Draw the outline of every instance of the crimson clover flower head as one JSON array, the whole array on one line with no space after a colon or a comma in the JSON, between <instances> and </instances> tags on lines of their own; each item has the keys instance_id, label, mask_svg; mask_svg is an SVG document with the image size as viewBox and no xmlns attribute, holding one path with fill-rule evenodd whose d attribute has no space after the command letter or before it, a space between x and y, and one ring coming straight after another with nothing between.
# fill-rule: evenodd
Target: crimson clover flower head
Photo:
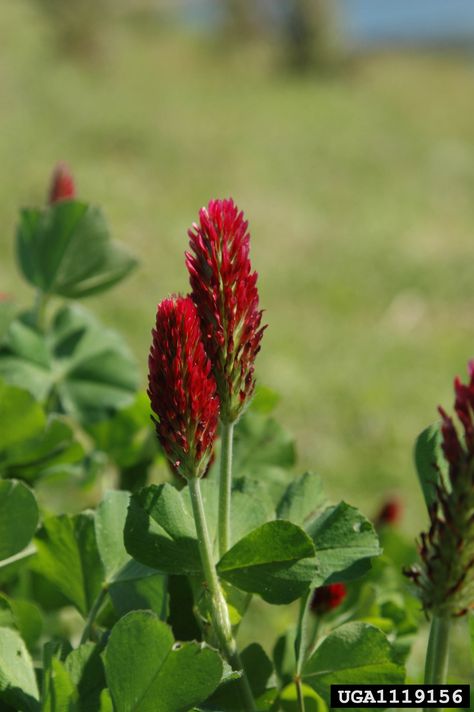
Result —
<instances>
[{"instance_id":1,"label":"crimson clover flower head","mask_svg":"<svg viewBox=\"0 0 474 712\"><path fill-rule=\"evenodd\" d=\"M204 346L211 361L221 404L221 419L225 422L234 422L240 415L252 396L255 385L254 366L265 327L261 326L262 312L259 308L259 298L257 286L257 273L252 271L249 255L250 239L247 221L232 199L211 200L208 206L200 210L199 219L188 232L191 251L186 253L186 264L189 272L193 298L200 317Z\"/></svg>"},{"instance_id":2,"label":"crimson clover flower head","mask_svg":"<svg viewBox=\"0 0 474 712\"><path fill-rule=\"evenodd\" d=\"M310 602L310 608L313 613L317 615L321 615L329 612L335 609L341 605L345 599L347 594L347 590L345 584L341 582L326 585L315 589Z\"/></svg>"},{"instance_id":3,"label":"crimson clover flower head","mask_svg":"<svg viewBox=\"0 0 474 712\"><path fill-rule=\"evenodd\" d=\"M157 308L156 325L152 333L152 344L149 356L148 393L155 416L154 421L158 437L169 460L175 471L186 478L203 476L206 472L212 453L218 425L219 405L214 378L211 371L211 365L202 344L199 319L191 297L173 296L162 301Z\"/></svg>"},{"instance_id":4,"label":"crimson clover flower head","mask_svg":"<svg viewBox=\"0 0 474 712\"><path fill-rule=\"evenodd\" d=\"M414 567L405 573L419 586L425 610L441 616L459 616L474 608L474 360L469 365L469 381L464 385L458 377L454 382L455 399L454 408L459 426L440 406L442 448L448 471L446 476L439 472L435 501L430 510L430 527L428 532L422 533L419 545L421 567Z\"/></svg>"},{"instance_id":5,"label":"crimson clover flower head","mask_svg":"<svg viewBox=\"0 0 474 712\"><path fill-rule=\"evenodd\" d=\"M74 199L76 194L74 179L71 172L66 164L60 161L56 166L52 176L50 187L48 200L49 204L53 204L63 200Z\"/></svg>"}]
</instances>

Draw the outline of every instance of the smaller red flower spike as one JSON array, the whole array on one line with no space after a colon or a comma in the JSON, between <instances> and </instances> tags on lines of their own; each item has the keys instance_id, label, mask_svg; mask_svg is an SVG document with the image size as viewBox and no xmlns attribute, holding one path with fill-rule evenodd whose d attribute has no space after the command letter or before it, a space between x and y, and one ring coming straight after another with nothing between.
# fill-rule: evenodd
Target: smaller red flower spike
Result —
<instances>
[{"instance_id":1,"label":"smaller red flower spike","mask_svg":"<svg viewBox=\"0 0 474 712\"><path fill-rule=\"evenodd\" d=\"M200 325L195 305L190 297L174 296L158 304L155 328L152 333L153 339L149 357L149 372L148 393L155 416L154 420L158 437L174 471L187 478L204 476L210 461L217 430L219 407L215 381L211 371L211 365L201 340Z\"/></svg>"},{"instance_id":2,"label":"smaller red flower spike","mask_svg":"<svg viewBox=\"0 0 474 712\"><path fill-rule=\"evenodd\" d=\"M436 497L429 511L430 521L429 531L421 533L418 549L422 565L410 568L405 573L419 588L425 610L439 616L457 617L474 608L474 361L469 362L469 380L465 385L457 377L454 382L455 399L454 408L460 428L442 407L438 408L441 418L442 451L448 466L447 478L439 471L434 493Z\"/></svg>"},{"instance_id":3,"label":"smaller red flower spike","mask_svg":"<svg viewBox=\"0 0 474 712\"><path fill-rule=\"evenodd\" d=\"M333 583L315 589L310 604L310 608L313 613L318 615L322 615L335 609L341 605L346 597L347 593L346 587L344 583Z\"/></svg>"},{"instance_id":4,"label":"smaller red flower spike","mask_svg":"<svg viewBox=\"0 0 474 712\"><path fill-rule=\"evenodd\" d=\"M57 164L52 176L48 200L49 204L53 204L63 200L74 199L75 197L75 186L74 179L67 165L61 162Z\"/></svg>"},{"instance_id":5,"label":"smaller red flower spike","mask_svg":"<svg viewBox=\"0 0 474 712\"><path fill-rule=\"evenodd\" d=\"M191 251L186 253L186 263L189 273L193 299L198 309L205 348L211 361L221 404L221 419L225 422L235 422L252 396L255 387L254 366L265 326L261 327L262 312L259 308L259 298L257 286L257 273L252 271L249 255L250 237L244 216L231 199L221 200L212 200L207 207L200 210L198 224L194 224L189 233Z\"/></svg>"},{"instance_id":6,"label":"smaller red flower spike","mask_svg":"<svg viewBox=\"0 0 474 712\"><path fill-rule=\"evenodd\" d=\"M375 522L378 527L383 526L397 524L401 519L403 511L403 505L400 499L392 497L383 504L375 518Z\"/></svg>"}]
</instances>

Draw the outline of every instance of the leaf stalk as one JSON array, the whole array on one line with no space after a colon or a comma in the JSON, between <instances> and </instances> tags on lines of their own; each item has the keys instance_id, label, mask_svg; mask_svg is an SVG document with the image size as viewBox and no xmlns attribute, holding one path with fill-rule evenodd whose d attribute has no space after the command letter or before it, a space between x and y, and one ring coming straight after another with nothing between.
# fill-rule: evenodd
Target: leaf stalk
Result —
<instances>
[{"instance_id":1,"label":"leaf stalk","mask_svg":"<svg viewBox=\"0 0 474 712\"><path fill-rule=\"evenodd\" d=\"M107 587L102 587L91 608L87 617L80 641L80 645L81 645L88 641L90 637L93 625L101 607L105 599L107 592Z\"/></svg>"}]
</instances>

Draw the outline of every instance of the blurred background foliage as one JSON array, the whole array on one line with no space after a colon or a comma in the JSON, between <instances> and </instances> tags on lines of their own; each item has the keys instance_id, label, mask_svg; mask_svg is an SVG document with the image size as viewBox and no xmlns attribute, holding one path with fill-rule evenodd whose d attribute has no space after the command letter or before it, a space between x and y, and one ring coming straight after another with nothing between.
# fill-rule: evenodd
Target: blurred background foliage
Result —
<instances>
[{"instance_id":1,"label":"blurred background foliage","mask_svg":"<svg viewBox=\"0 0 474 712\"><path fill-rule=\"evenodd\" d=\"M8 0L0 4L0 221L0 289L21 304L27 298L13 268L12 238L19 204L41 204L51 166L61 158L73 167L80 197L102 205L115 236L141 259L141 267L118 290L89 302L107 324L124 332L144 375L156 303L170 292L188 289L183 260L187 229L209 197L232 196L245 211L251 225L253 264L260 274L261 299L268 325L258 366L259 380L282 395L276 417L297 436L301 467L321 472L331 498L347 498L370 516L388 493L397 493L405 503L407 531L414 536L426 522L412 463L412 445L418 432L436 417L436 404L452 405L452 380L474 353L474 122L473 11L462 0L419 2L410 16L410 2L390 3L310 0L199 2L170 2L146 0Z\"/></svg>"}]
</instances>

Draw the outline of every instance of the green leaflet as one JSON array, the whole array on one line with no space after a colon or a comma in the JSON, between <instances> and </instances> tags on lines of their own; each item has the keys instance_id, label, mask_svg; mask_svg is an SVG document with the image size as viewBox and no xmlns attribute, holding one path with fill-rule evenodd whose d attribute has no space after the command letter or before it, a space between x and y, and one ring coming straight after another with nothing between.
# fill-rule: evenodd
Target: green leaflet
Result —
<instances>
[{"instance_id":1,"label":"green leaflet","mask_svg":"<svg viewBox=\"0 0 474 712\"><path fill-rule=\"evenodd\" d=\"M257 593L268 602L279 604L288 603L300 597L305 591L314 574L314 546L305 532L290 522L278 520L264 524L251 532L233 546L222 558L218 564L218 572L221 577L241 589L253 593Z\"/></svg>"},{"instance_id":2,"label":"green leaflet","mask_svg":"<svg viewBox=\"0 0 474 712\"><path fill-rule=\"evenodd\" d=\"M71 710L77 709L76 705L78 701L78 692L65 665L60 660L54 643L50 642L45 645L43 657L43 676L41 700L41 712L68 712Z\"/></svg>"},{"instance_id":3,"label":"green leaflet","mask_svg":"<svg viewBox=\"0 0 474 712\"><path fill-rule=\"evenodd\" d=\"M223 663L217 652L204 645L196 643L175 644L170 628L150 612L138 611L128 614L119 621L113 629L105 651L105 665L108 684L116 712L179 712L190 708L206 699L220 683L223 672Z\"/></svg>"},{"instance_id":4,"label":"green leaflet","mask_svg":"<svg viewBox=\"0 0 474 712\"><path fill-rule=\"evenodd\" d=\"M138 382L138 375L136 365L121 337L113 331L106 329L86 310L76 305L67 305L56 312L48 332L43 334L32 325L30 315L24 314L11 323L0 349L0 375L10 384L25 388L39 401L48 401L48 407L56 412L64 412L76 418L81 422L91 422L102 419L131 402L135 394Z\"/></svg>"},{"instance_id":5,"label":"green leaflet","mask_svg":"<svg viewBox=\"0 0 474 712\"><path fill-rule=\"evenodd\" d=\"M77 712L99 712L101 695L106 685L104 664L101 654L101 648L97 644L90 642L86 642L70 652L65 661L64 666L68 673L71 680L77 689L78 693Z\"/></svg>"},{"instance_id":6,"label":"green leaflet","mask_svg":"<svg viewBox=\"0 0 474 712\"><path fill-rule=\"evenodd\" d=\"M273 418L249 411L239 421L235 429L234 456L234 470L236 475L255 474L262 465L268 465L280 468L290 468L295 464L296 456L294 438Z\"/></svg>"},{"instance_id":7,"label":"green leaflet","mask_svg":"<svg viewBox=\"0 0 474 712\"><path fill-rule=\"evenodd\" d=\"M126 548L129 554L141 563L164 573L181 574L197 574L201 572L200 558L193 518L186 510L179 492L169 484L157 486L153 485L132 495L125 526L124 539Z\"/></svg>"},{"instance_id":8,"label":"green leaflet","mask_svg":"<svg viewBox=\"0 0 474 712\"><path fill-rule=\"evenodd\" d=\"M0 699L10 704L15 708L31 712L37 712L39 708L38 702L39 694L32 661L24 643L17 632L8 628L0 627Z\"/></svg>"},{"instance_id":9,"label":"green leaflet","mask_svg":"<svg viewBox=\"0 0 474 712\"><path fill-rule=\"evenodd\" d=\"M320 644L304 666L302 674L303 681L314 689L329 705L330 701L330 685L335 684L395 684L404 682L405 676L404 668L398 663L393 648L383 632L374 626L359 622L353 622L341 626L327 636Z\"/></svg>"},{"instance_id":10,"label":"green leaflet","mask_svg":"<svg viewBox=\"0 0 474 712\"><path fill-rule=\"evenodd\" d=\"M255 699L260 698L268 692L267 688L274 667L261 646L257 643L253 643L245 648L241 653L240 657ZM240 685L238 680L231 680L230 682L220 685L214 694L208 699L203 707L206 710L219 710L223 709L229 712L241 712L242 708L242 703L240 691Z\"/></svg>"},{"instance_id":11,"label":"green leaflet","mask_svg":"<svg viewBox=\"0 0 474 712\"><path fill-rule=\"evenodd\" d=\"M84 616L88 613L100 590L104 577L104 572L97 547L94 526L94 513L85 512L78 515L63 515L46 519L35 540L38 553L33 565L34 569L56 586L61 593L73 603Z\"/></svg>"},{"instance_id":12,"label":"green leaflet","mask_svg":"<svg viewBox=\"0 0 474 712\"><path fill-rule=\"evenodd\" d=\"M336 506L329 507L307 525L306 530L314 542L318 567L314 582L316 586L325 583L350 580L364 574L370 567L370 559L381 554L378 538L373 526L357 509L342 502Z\"/></svg>"},{"instance_id":13,"label":"green leaflet","mask_svg":"<svg viewBox=\"0 0 474 712\"><path fill-rule=\"evenodd\" d=\"M95 518L95 532L99 554L105 570L106 584L114 606L120 615L137 608L151 608L162 616L166 616L167 604L167 578L155 572L157 571L132 559L125 549L123 533L131 494L121 491L109 491L104 496L96 511Z\"/></svg>"},{"instance_id":14,"label":"green leaflet","mask_svg":"<svg viewBox=\"0 0 474 712\"><path fill-rule=\"evenodd\" d=\"M442 476L446 484L449 483L447 462L444 458L441 446L441 435L439 422L431 425L420 433L415 443L414 452L414 458L416 469L425 500L428 510L436 498L436 485Z\"/></svg>"},{"instance_id":15,"label":"green leaflet","mask_svg":"<svg viewBox=\"0 0 474 712\"><path fill-rule=\"evenodd\" d=\"M24 483L13 480L2 480L0 484L0 561L8 558L23 550L30 542L36 530L39 515L38 508L34 494Z\"/></svg>"},{"instance_id":16,"label":"green leaflet","mask_svg":"<svg viewBox=\"0 0 474 712\"><path fill-rule=\"evenodd\" d=\"M42 616L38 607L29 601L18 598L13 598L9 597L5 594L0 594L0 626L13 628L18 631L29 649L31 649L38 640L42 632L43 624Z\"/></svg>"},{"instance_id":17,"label":"green leaflet","mask_svg":"<svg viewBox=\"0 0 474 712\"><path fill-rule=\"evenodd\" d=\"M100 209L75 200L60 201L42 210L33 208L21 210L16 239L16 248L19 265L26 279L45 294L55 294L70 298L79 298L102 292L122 280L138 263L119 245L111 241L105 219Z\"/></svg>"},{"instance_id":18,"label":"green leaflet","mask_svg":"<svg viewBox=\"0 0 474 712\"><path fill-rule=\"evenodd\" d=\"M319 511L324 507L326 500L323 490L322 481L319 476L309 472L307 472L289 484L282 497L277 507L277 517L281 519L286 519L295 523L305 528L309 520Z\"/></svg>"}]
</instances>

